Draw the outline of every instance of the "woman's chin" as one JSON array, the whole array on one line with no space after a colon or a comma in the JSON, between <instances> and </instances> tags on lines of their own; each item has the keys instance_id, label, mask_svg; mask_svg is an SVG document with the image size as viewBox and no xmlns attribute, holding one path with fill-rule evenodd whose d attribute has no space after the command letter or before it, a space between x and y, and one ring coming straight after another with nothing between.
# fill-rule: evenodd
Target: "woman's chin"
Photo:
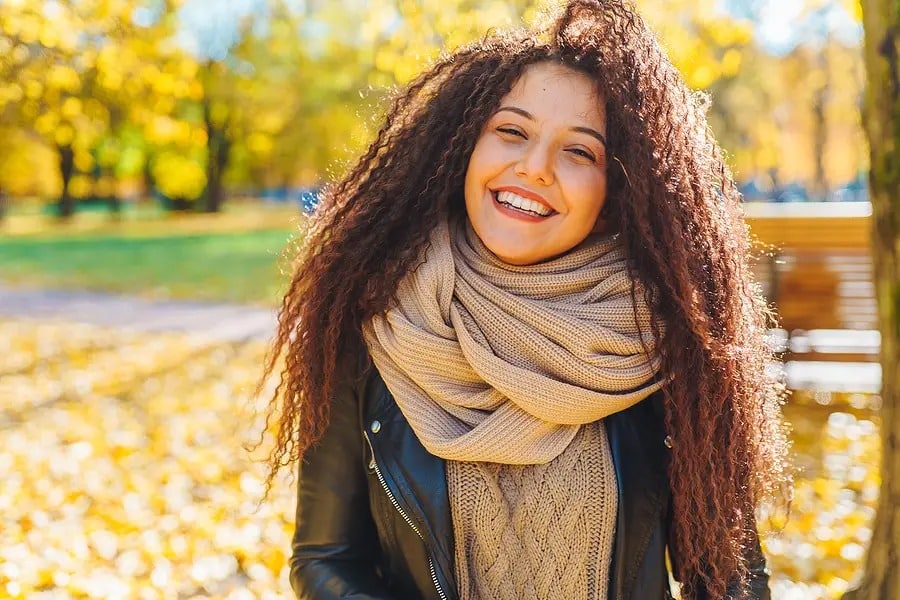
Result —
<instances>
[{"instance_id":1,"label":"woman's chin","mask_svg":"<svg viewBox=\"0 0 900 600\"><path fill-rule=\"evenodd\" d=\"M500 241L482 240L487 248L498 258L505 263L517 266L524 266L539 263L549 257L546 253L542 252L540 248L536 248L520 242Z\"/></svg>"}]
</instances>

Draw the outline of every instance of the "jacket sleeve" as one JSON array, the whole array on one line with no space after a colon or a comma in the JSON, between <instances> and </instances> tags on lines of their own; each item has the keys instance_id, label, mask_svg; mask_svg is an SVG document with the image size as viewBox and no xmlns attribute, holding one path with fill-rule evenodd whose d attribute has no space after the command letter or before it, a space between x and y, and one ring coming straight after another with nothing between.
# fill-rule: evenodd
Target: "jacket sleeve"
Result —
<instances>
[{"instance_id":1,"label":"jacket sleeve","mask_svg":"<svg viewBox=\"0 0 900 600\"><path fill-rule=\"evenodd\" d=\"M337 380L332 400L329 425L322 439L307 452L299 468L296 516L290 564L290 584L299 600L386 600L390 598L375 569L378 547L368 500L368 491L364 463L364 439L357 425L363 385L353 375L358 369L344 369Z\"/></svg>"}]
</instances>

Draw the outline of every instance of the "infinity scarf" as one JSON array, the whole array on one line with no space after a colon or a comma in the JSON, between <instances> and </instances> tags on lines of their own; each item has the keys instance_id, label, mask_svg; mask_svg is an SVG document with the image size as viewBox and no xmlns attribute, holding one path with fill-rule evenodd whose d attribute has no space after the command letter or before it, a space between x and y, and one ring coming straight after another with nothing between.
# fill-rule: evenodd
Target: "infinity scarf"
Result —
<instances>
[{"instance_id":1,"label":"infinity scarf","mask_svg":"<svg viewBox=\"0 0 900 600\"><path fill-rule=\"evenodd\" d=\"M651 331L651 314L638 285L633 304L624 248L616 235L593 235L568 253L538 264L517 267L503 262L483 244L466 219L455 224L444 222L435 228L420 265L400 281L394 306L363 324L363 335L375 365L419 440L430 453L448 460L540 465L556 458L570 444L580 427L632 406L661 387Z\"/></svg>"}]
</instances>

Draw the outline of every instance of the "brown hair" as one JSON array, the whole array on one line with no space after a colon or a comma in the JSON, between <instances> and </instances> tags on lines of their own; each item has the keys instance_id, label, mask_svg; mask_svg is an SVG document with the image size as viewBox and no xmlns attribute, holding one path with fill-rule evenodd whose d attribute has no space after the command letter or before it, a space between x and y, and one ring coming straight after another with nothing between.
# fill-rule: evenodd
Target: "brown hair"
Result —
<instances>
[{"instance_id":1,"label":"brown hair","mask_svg":"<svg viewBox=\"0 0 900 600\"><path fill-rule=\"evenodd\" d=\"M300 249L291 285L283 300L276 337L265 368L270 375L282 354L286 362L268 414L278 422L276 446L270 458L272 473L298 459L324 432L341 357L361 351L361 324L389 306L399 280L414 266L434 227L445 214L464 211L462 187L468 158L485 123L528 64L551 59L592 76L606 105L609 150L607 222L619 231L629 254L631 275L645 284L651 306L666 324L662 331L654 327L664 372L673 378L666 388L666 425L674 440L669 470L673 501L673 537L683 597L692 599L701 589L720 599L730 581L746 582L746 568L742 554L753 532L755 508L790 483L786 463L787 444L780 418L779 397L765 371L770 355L763 340L767 326L767 310L748 268L750 246L735 184L705 119L706 100L690 91L642 20L624 0L573 0L547 29L519 34L495 34L441 59L398 94L373 142L347 175L327 192Z\"/></svg>"}]
</instances>

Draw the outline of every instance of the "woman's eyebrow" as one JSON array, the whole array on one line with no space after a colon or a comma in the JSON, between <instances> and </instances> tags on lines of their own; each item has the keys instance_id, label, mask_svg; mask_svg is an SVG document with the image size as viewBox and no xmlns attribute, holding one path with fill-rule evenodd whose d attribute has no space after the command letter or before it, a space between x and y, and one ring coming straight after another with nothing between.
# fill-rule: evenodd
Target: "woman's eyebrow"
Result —
<instances>
[{"instance_id":1,"label":"woman's eyebrow","mask_svg":"<svg viewBox=\"0 0 900 600\"><path fill-rule=\"evenodd\" d=\"M608 148L608 144L605 137L597 131L591 128L579 126L570 128L573 131L583 133L593 137L599 141L604 147L604 148Z\"/></svg>"},{"instance_id":2,"label":"woman's eyebrow","mask_svg":"<svg viewBox=\"0 0 900 600\"><path fill-rule=\"evenodd\" d=\"M502 106L495 112L507 111L515 113L520 115L529 120L535 120L532 114L525 110L514 106Z\"/></svg>"},{"instance_id":3,"label":"woman's eyebrow","mask_svg":"<svg viewBox=\"0 0 900 600\"><path fill-rule=\"evenodd\" d=\"M572 131L592 136L596 139L606 148L608 148L608 144L605 137L600 133L592 128L581 126L574 126L569 129ZM517 114L531 121L535 120L534 116L527 111L521 108L513 106L502 106L495 112L508 111Z\"/></svg>"}]
</instances>

